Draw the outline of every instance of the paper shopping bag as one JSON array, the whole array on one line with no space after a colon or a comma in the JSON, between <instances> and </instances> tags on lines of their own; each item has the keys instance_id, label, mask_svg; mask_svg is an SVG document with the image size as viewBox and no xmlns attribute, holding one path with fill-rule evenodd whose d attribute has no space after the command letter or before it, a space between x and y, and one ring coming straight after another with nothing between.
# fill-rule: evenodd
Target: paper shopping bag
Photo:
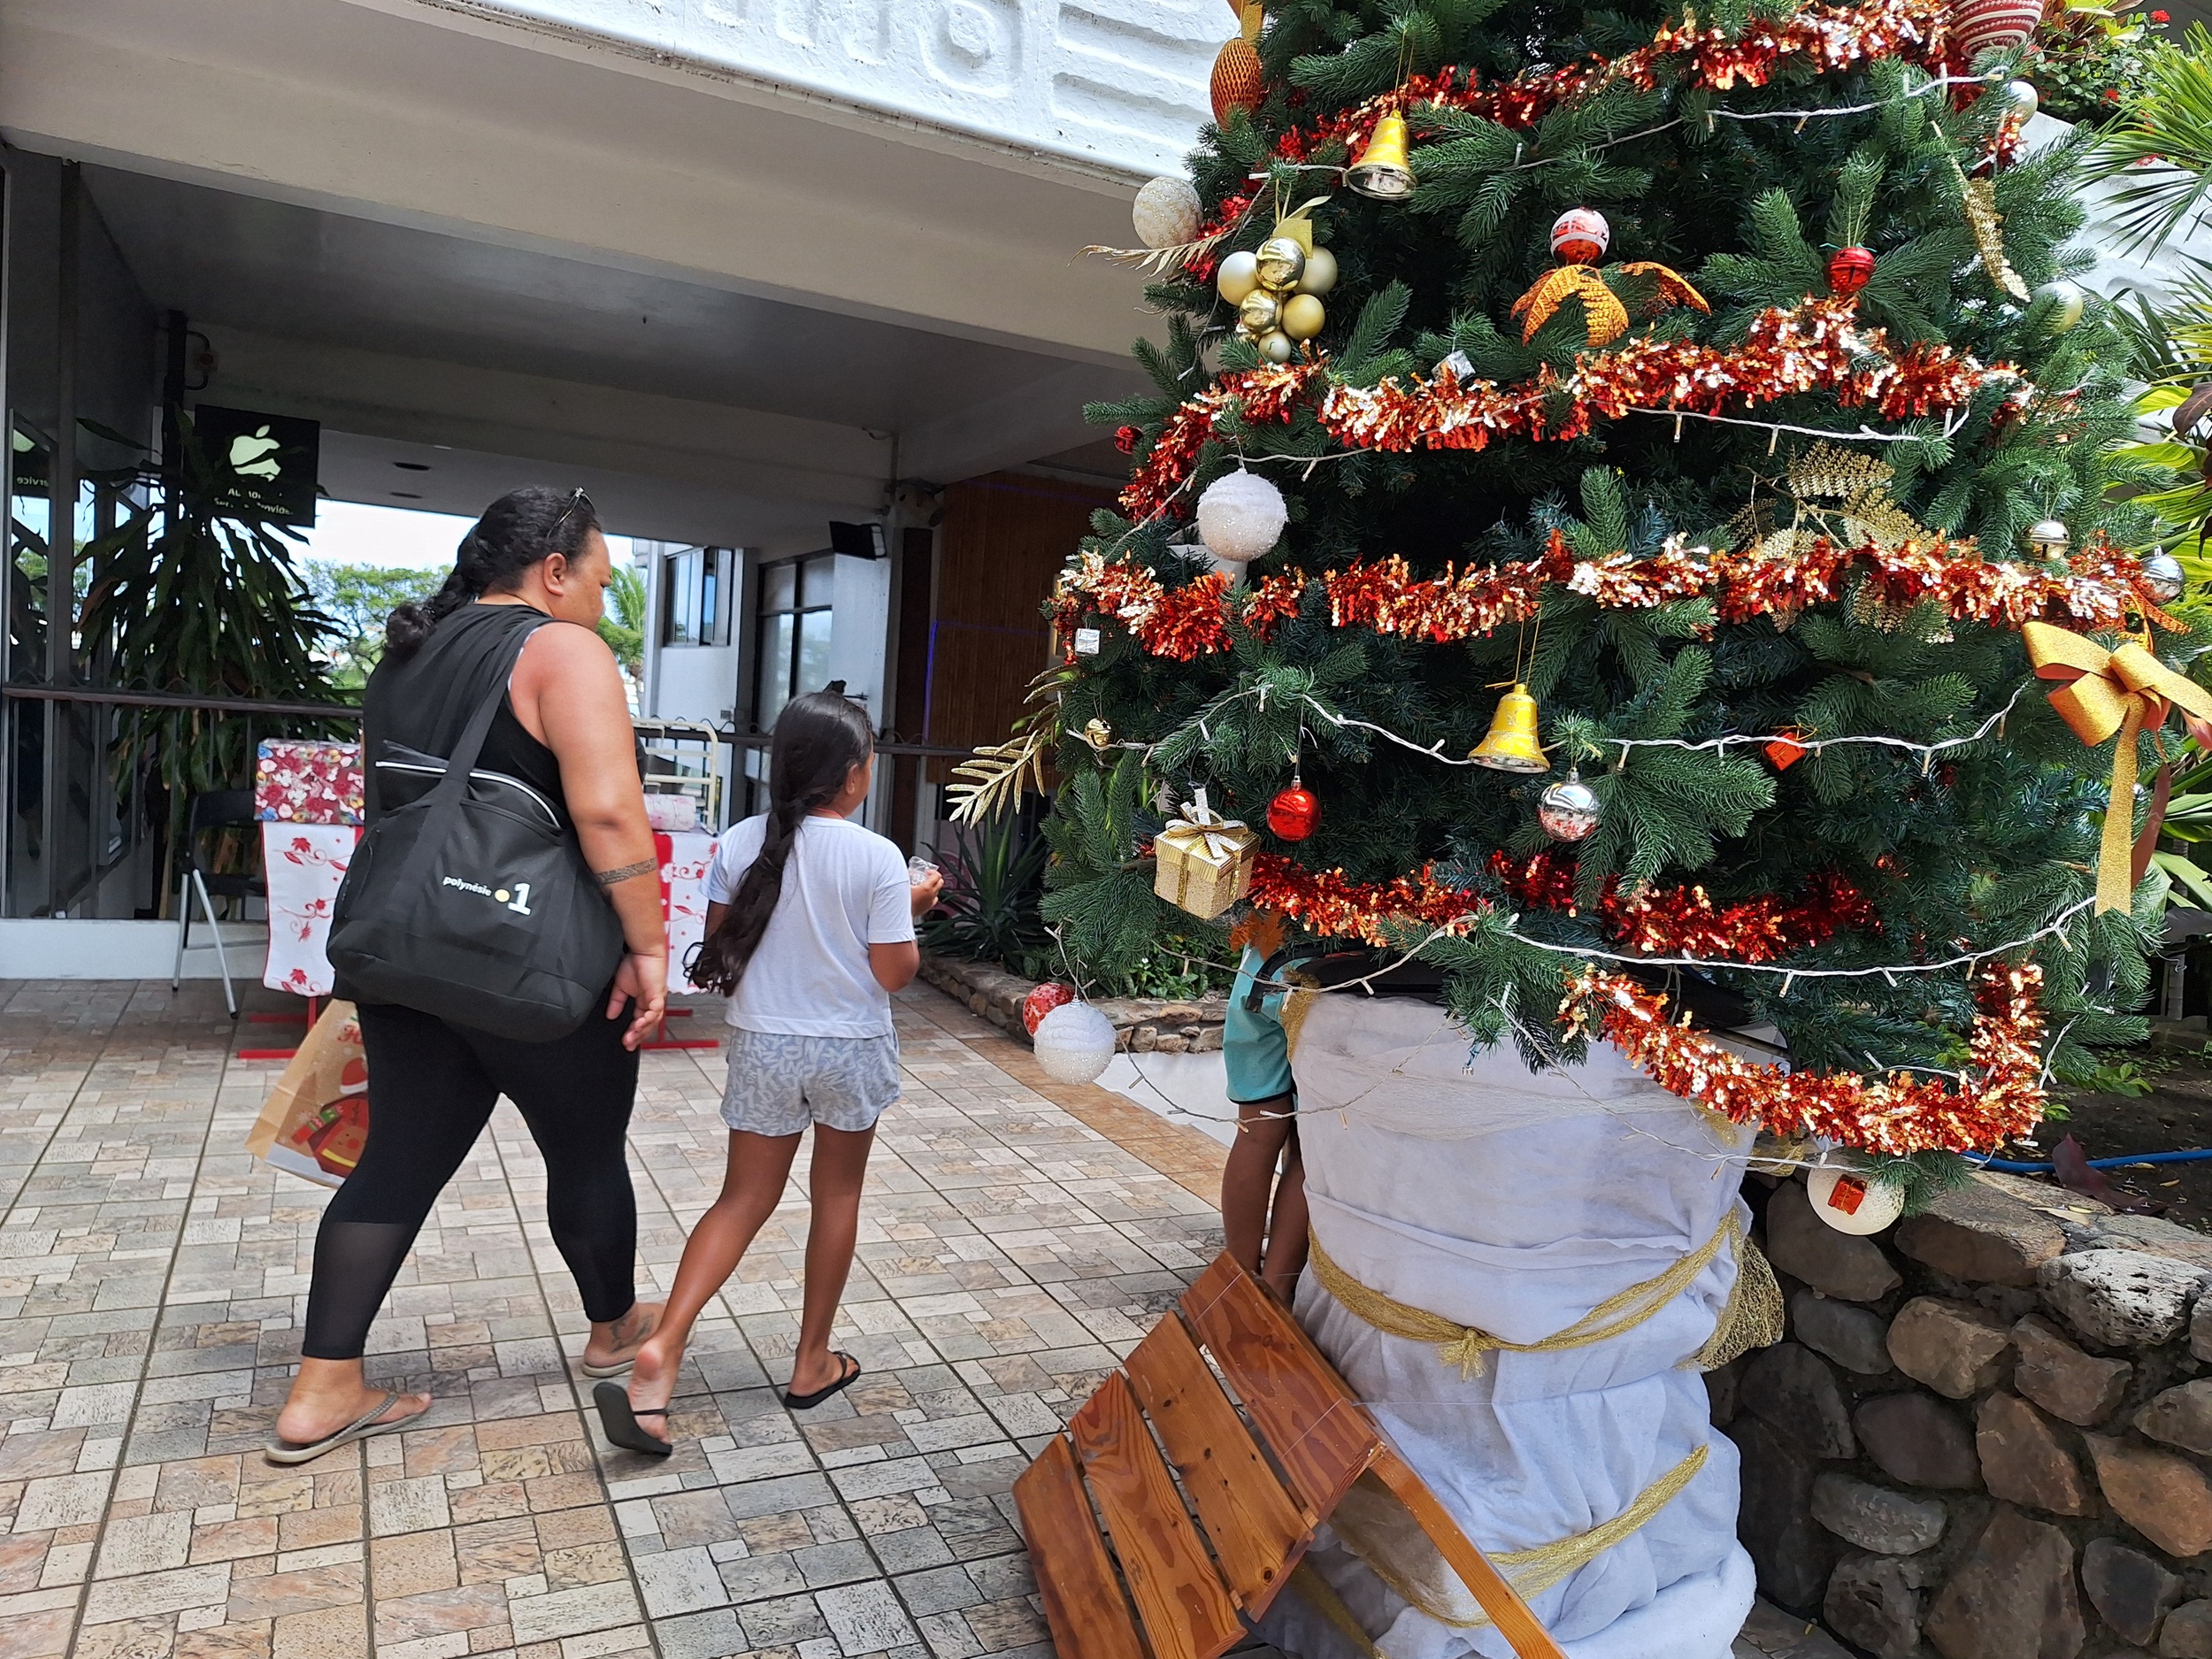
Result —
<instances>
[{"instance_id":1,"label":"paper shopping bag","mask_svg":"<svg viewBox=\"0 0 2212 1659\"><path fill-rule=\"evenodd\" d=\"M247 1149L275 1167L324 1186L338 1187L355 1166L366 1140L369 1124L365 1062L354 1004L342 1000L330 1002L279 1079L246 1142Z\"/></svg>"}]
</instances>

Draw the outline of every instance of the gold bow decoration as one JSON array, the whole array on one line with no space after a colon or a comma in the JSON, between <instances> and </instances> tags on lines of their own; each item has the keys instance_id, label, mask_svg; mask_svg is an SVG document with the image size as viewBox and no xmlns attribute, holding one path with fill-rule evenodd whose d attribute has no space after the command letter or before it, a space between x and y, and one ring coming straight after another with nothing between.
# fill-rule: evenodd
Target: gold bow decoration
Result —
<instances>
[{"instance_id":1,"label":"gold bow decoration","mask_svg":"<svg viewBox=\"0 0 2212 1659\"><path fill-rule=\"evenodd\" d=\"M2093 747L2117 736L2100 854L2096 910L2126 910L2157 840L2170 776L2162 766L2148 819L2139 839L2132 835L2132 804L2138 777L2138 737L2144 730L2156 731L2177 707L2199 745L2212 749L2212 694L2162 664L2151 651L2131 639L2109 650L2092 639L2052 624L2032 621L2023 625L2024 641L2038 678L2059 683L2048 694L2048 702L2083 744Z\"/></svg>"}]
</instances>

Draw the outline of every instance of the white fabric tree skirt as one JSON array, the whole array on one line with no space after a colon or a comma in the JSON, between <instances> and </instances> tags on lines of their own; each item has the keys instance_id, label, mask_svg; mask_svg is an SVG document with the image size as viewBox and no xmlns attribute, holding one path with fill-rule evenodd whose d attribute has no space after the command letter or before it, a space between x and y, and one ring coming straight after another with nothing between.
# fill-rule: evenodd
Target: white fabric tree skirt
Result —
<instances>
[{"instance_id":1,"label":"white fabric tree skirt","mask_svg":"<svg viewBox=\"0 0 2212 1659\"><path fill-rule=\"evenodd\" d=\"M1655 1087L1601 1044L1584 1067L1532 1076L1509 1046L1467 1061L1467 1040L1428 1003L1341 995L1316 998L1298 1033L1294 1059L1314 1235L1338 1264L1371 1290L1517 1343L1536 1342L1565 1329L1615 1294L1659 1274L1709 1240L1733 1209L1752 1135ZM1739 1471L1733 1445L1712 1429L1702 1375L1689 1360L1712 1335L1737 1270L1724 1247L1683 1294L1640 1326L1603 1342L1544 1354L1492 1353L1471 1379L1426 1344L1383 1335L1331 1298L1308 1270L1297 1298L1297 1315L1474 1541L1493 1555L1545 1546L1609 1522L1700 1447L1707 1448L1702 1469L1642 1527L1530 1601L1573 1659L1724 1659L1753 1602L1753 1566L1735 1538ZM1355 1538L1402 1585L1427 1583L1418 1532L1357 1497L1309 1556L1390 1659L1510 1658L1511 1649L1479 1614L1448 1572L1416 1594L1442 1621L1395 1594L1346 1543ZM1268 1640L1309 1659L1353 1659L1359 1651L1292 1586L1262 1625Z\"/></svg>"}]
</instances>

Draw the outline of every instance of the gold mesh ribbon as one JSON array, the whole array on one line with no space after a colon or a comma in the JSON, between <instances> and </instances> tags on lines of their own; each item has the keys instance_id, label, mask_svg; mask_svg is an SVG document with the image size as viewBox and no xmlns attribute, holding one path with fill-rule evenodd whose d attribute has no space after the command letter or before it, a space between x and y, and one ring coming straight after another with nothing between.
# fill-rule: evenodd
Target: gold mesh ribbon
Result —
<instances>
[{"instance_id":1,"label":"gold mesh ribbon","mask_svg":"<svg viewBox=\"0 0 2212 1659\"><path fill-rule=\"evenodd\" d=\"M1584 1532L1525 1550L1486 1554L1525 1601L1535 1599L1642 1528L1689 1485L1709 1461L1709 1445L1701 1445L1646 1487L1621 1514ZM1340 1509L1331 1522L1339 1537L1398 1598L1442 1625L1464 1630L1491 1624L1486 1613L1447 1602L1441 1592L1457 1575L1423 1580L1418 1567L1393 1558L1399 1548L1422 1552L1432 1570L1443 1564L1432 1542L1416 1530L1364 1525ZM1293 1580L1317 1609L1348 1637L1357 1626L1348 1608L1316 1571L1317 1587L1301 1578ZM1371 1655L1377 1650L1362 1631L1357 1642Z\"/></svg>"},{"instance_id":2,"label":"gold mesh ribbon","mask_svg":"<svg viewBox=\"0 0 2212 1659\"><path fill-rule=\"evenodd\" d=\"M2053 707L2083 744L2093 747L2117 736L2100 852L2096 910L2126 911L2131 908L2134 792L2138 775L2138 738L2142 730L2156 730L2177 706L2201 743L2212 739L2212 695L2164 665L2152 652L2131 640L2109 651L2092 639L2051 624L2032 621L2023 625L2023 640L2038 678L2059 683L2047 695Z\"/></svg>"},{"instance_id":3,"label":"gold mesh ribbon","mask_svg":"<svg viewBox=\"0 0 2212 1659\"><path fill-rule=\"evenodd\" d=\"M1389 1659L1367 1633L1334 1588L1308 1561L1302 1560L1292 1572L1291 1586L1351 1644L1363 1659Z\"/></svg>"},{"instance_id":4,"label":"gold mesh ribbon","mask_svg":"<svg viewBox=\"0 0 2212 1659\"><path fill-rule=\"evenodd\" d=\"M1719 1369L1742 1355L1778 1342L1785 1333L1785 1301L1771 1266L1756 1243L1745 1237L1737 1247L1738 1273L1713 1335L1690 1363L1704 1372Z\"/></svg>"},{"instance_id":5,"label":"gold mesh ribbon","mask_svg":"<svg viewBox=\"0 0 2212 1659\"><path fill-rule=\"evenodd\" d=\"M1464 1379L1480 1375L1488 1352L1547 1353L1587 1346L1624 1334L1648 1320L1695 1280L1724 1246L1740 1247L1743 1240L1741 1224L1733 1205L1718 1230L1704 1245L1686 1255L1660 1274L1614 1294L1563 1331L1533 1343L1519 1344L1399 1302L1359 1282L1332 1259L1316 1234L1310 1237L1309 1262L1322 1286L1350 1312L1383 1333L1433 1345L1442 1363L1457 1366Z\"/></svg>"}]
</instances>

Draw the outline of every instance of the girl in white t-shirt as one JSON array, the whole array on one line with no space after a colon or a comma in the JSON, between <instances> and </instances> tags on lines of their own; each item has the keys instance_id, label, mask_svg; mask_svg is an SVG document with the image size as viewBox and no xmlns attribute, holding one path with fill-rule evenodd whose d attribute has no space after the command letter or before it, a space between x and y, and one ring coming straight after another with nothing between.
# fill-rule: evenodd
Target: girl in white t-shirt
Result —
<instances>
[{"instance_id":1,"label":"girl in white t-shirt","mask_svg":"<svg viewBox=\"0 0 2212 1659\"><path fill-rule=\"evenodd\" d=\"M775 723L770 755L770 811L733 826L722 839L707 879L705 938L687 972L695 984L728 995L728 1079L722 1114L733 1134L723 1192L691 1233L658 1326L638 1351L628 1387L601 1381L594 1395L611 1440L656 1455L671 1449L663 1429L692 1324L729 1277L780 1200L803 1132L815 1127L802 1326L785 1404L795 1410L817 1405L852 1383L862 1368L827 1343L855 1249L860 1195L877 1120L901 1092L889 995L910 983L919 966L914 921L937 901L941 877L910 883L904 857L889 841L849 820L872 787L874 741L864 710L835 687L791 701Z\"/></svg>"}]
</instances>

